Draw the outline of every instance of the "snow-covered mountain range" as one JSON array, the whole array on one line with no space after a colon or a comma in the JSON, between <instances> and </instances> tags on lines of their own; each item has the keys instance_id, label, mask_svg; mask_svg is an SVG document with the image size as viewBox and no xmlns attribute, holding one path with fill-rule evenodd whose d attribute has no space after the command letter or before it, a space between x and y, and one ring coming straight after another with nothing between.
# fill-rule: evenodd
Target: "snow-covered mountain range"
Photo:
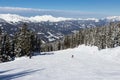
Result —
<instances>
[{"instance_id":1,"label":"snow-covered mountain range","mask_svg":"<svg viewBox=\"0 0 120 80\"><path fill-rule=\"evenodd\" d=\"M115 22L113 21L120 21L120 16L111 16L101 19L103 20Z\"/></svg>"},{"instance_id":2,"label":"snow-covered mountain range","mask_svg":"<svg viewBox=\"0 0 120 80\"><path fill-rule=\"evenodd\" d=\"M120 21L120 16L112 16L104 18L99 19L95 18L85 18L87 19L79 18L75 19L77 18L70 18L58 17L54 17L50 15L44 15L40 16L38 15L36 16L26 17L14 14L0 14L0 19L2 19L8 22L13 22L13 23L22 21L23 22L38 22L45 21L56 22L70 20L91 20L97 22L99 22L99 20L113 21Z\"/></svg>"},{"instance_id":3,"label":"snow-covered mountain range","mask_svg":"<svg viewBox=\"0 0 120 80\"><path fill-rule=\"evenodd\" d=\"M62 37L62 36L70 34L76 32L74 31L78 31L82 28L95 27L99 26L103 26L107 24L112 21L112 22L116 21L120 21L120 16L115 16L98 19L96 18L87 18L85 19L81 18L75 19L77 18L70 18L58 17L54 17L50 15L37 16L29 17L24 17L19 15L13 14L0 14L0 27L5 31L12 35L19 30L19 28L23 23L27 23L29 28L30 29L34 31L41 37L42 37L41 39L46 42L47 41L53 41Z\"/></svg>"},{"instance_id":4,"label":"snow-covered mountain range","mask_svg":"<svg viewBox=\"0 0 120 80\"><path fill-rule=\"evenodd\" d=\"M13 23L21 21L24 22L37 22L46 21L55 22L69 20L73 20L75 19L71 18L57 17L57 18L50 15L37 16L31 17L25 17L14 14L0 14L0 19L2 19L8 22L13 22Z\"/></svg>"}]
</instances>

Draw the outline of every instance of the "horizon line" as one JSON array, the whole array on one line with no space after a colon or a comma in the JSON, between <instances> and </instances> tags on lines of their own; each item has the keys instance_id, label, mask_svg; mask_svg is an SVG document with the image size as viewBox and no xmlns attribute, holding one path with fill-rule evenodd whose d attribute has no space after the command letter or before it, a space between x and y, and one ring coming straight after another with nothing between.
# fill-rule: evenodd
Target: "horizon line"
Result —
<instances>
[{"instance_id":1,"label":"horizon line","mask_svg":"<svg viewBox=\"0 0 120 80\"><path fill-rule=\"evenodd\" d=\"M73 18L77 18L75 17L80 18L89 18L87 17L92 18L92 17L99 18L97 17L101 18L102 17L113 16L113 15L106 14L93 12L89 12L74 10L63 10L49 9L31 8L17 7L2 6L0 6L0 12L1 10L0 14L5 14L3 13L7 14L8 13L13 14L17 14L23 16L29 16L34 15L34 16L38 14L41 15L51 15L57 17L64 17L71 18L69 17ZM118 16L119 15L114 15L114 16ZM26 15L27 14L29 15Z\"/></svg>"}]
</instances>

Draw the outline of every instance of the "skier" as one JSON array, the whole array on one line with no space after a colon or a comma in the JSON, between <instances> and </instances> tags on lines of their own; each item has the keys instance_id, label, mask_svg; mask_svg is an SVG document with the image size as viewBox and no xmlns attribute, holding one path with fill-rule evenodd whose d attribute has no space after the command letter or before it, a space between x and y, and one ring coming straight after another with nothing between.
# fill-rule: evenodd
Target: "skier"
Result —
<instances>
[{"instance_id":1,"label":"skier","mask_svg":"<svg viewBox=\"0 0 120 80\"><path fill-rule=\"evenodd\" d=\"M30 52L29 57L31 59L33 55L33 52Z\"/></svg>"},{"instance_id":2,"label":"skier","mask_svg":"<svg viewBox=\"0 0 120 80\"><path fill-rule=\"evenodd\" d=\"M70 56L73 58L74 58L74 55Z\"/></svg>"}]
</instances>

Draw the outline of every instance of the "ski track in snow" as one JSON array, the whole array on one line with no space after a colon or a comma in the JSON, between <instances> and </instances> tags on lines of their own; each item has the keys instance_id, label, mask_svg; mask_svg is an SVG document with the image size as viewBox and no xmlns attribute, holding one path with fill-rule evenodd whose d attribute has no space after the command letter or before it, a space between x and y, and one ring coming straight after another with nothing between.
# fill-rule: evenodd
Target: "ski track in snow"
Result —
<instances>
[{"instance_id":1,"label":"ski track in snow","mask_svg":"<svg viewBox=\"0 0 120 80\"><path fill-rule=\"evenodd\" d=\"M120 47L119 47L112 49L106 49L99 51L97 47L91 47L82 45L76 48L52 52L48 52L51 53L55 53L51 55L37 55L32 57L32 59L30 59L26 57L18 58L14 61L4 63L0 63L0 80L120 80L120 51L119 53L120 48ZM74 55L74 57L73 58L70 56Z\"/></svg>"}]
</instances>

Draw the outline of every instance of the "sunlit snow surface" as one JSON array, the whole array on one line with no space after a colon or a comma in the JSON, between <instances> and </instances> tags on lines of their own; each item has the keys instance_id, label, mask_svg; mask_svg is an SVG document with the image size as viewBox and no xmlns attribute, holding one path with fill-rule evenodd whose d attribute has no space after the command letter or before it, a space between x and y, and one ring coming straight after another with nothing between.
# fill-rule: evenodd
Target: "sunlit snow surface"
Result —
<instances>
[{"instance_id":1,"label":"sunlit snow surface","mask_svg":"<svg viewBox=\"0 0 120 80\"><path fill-rule=\"evenodd\" d=\"M15 61L3 63L0 63L0 80L120 80L120 47L119 47L112 49L105 49L100 51L96 48L98 47L92 47L81 45L83 46L76 47L78 48L63 50L62 51L50 52L50 53L51 55L37 55L32 57L32 59L26 58L28 57L17 58ZM73 58L70 56L74 55L74 57ZM51 54L51 53L55 53L53 54Z\"/></svg>"}]
</instances>

